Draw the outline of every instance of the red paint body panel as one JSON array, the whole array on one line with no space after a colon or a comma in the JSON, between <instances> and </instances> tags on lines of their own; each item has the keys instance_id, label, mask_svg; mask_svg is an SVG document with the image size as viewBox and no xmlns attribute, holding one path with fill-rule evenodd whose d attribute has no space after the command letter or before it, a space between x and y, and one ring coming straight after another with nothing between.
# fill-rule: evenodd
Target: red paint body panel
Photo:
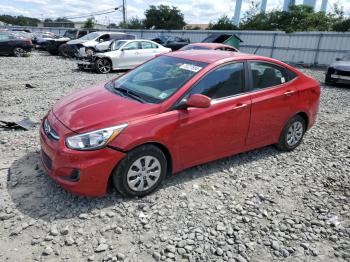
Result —
<instances>
[{"instance_id":1,"label":"red paint body panel","mask_svg":"<svg viewBox=\"0 0 350 262\"><path fill-rule=\"evenodd\" d=\"M206 51L191 50L169 53L165 55L210 63L190 80L172 96L160 104L145 104L123 98L105 89L103 85L77 92L63 99L54 106L52 111L48 115L48 121L61 137L59 141L54 141L48 138L41 128L40 135L42 149L52 161L52 166L51 170L46 166L47 171L51 177L66 189L78 194L97 196L105 194L108 180L114 169L129 150L146 143L158 143L167 149L170 155L172 172L176 173L186 168L241 152L276 143L286 122L294 115L301 112L308 116L308 129L314 124L319 105L320 89L319 84L314 80L288 65L273 59L247 54L218 51ZM294 80L273 88L269 88L219 100L212 101L211 106L206 108L170 109L199 79L214 68L227 62L243 60L260 60L274 63L289 69L299 75ZM76 134L125 123L129 124L127 128L115 139L109 143L109 147L93 151L80 151L68 149L65 144L65 138ZM76 182L67 181L64 177L70 175L73 169L80 169L80 179Z\"/></svg>"}]
</instances>

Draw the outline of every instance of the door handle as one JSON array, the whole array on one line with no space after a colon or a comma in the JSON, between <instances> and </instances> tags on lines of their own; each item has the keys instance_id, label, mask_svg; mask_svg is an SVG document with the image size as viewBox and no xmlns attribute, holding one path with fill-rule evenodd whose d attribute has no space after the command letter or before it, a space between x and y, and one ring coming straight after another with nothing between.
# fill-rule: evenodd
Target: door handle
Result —
<instances>
[{"instance_id":1,"label":"door handle","mask_svg":"<svg viewBox=\"0 0 350 262\"><path fill-rule=\"evenodd\" d=\"M296 92L292 90L289 90L285 92L284 95L286 96L290 96L294 93Z\"/></svg>"},{"instance_id":2,"label":"door handle","mask_svg":"<svg viewBox=\"0 0 350 262\"><path fill-rule=\"evenodd\" d=\"M248 104L240 103L236 105L233 109L241 109L246 107L247 105Z\"/></svg>"}]
</instances>

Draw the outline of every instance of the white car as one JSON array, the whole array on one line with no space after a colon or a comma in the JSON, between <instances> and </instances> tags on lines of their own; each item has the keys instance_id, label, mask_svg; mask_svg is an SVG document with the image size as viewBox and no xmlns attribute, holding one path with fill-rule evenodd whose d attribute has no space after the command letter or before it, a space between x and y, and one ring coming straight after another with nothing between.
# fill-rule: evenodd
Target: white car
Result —
<instances>
[{"instance_id":1,"label":"white car","mask_svg":"<svg viewBox=\"0 0 350 262\"><path fill-rule=\"evenodd\" d=\"M131 69L135 67L160 54L171 52L172 50L161 45L155 42L148 40L121 40L113 42L111 47L111 51L103 53L96 53L90 62L81 62L77 64L80 69L95 69L99 73L107 74L113 70Z\"/></svg>"},{"instance_id":2,"label":"white car","mask_svg":"<svg viewBox=\"0 0 350 262\"><path fill-rule=\"evenodd\" d=\"M107 50L112 41L116 40L131 39L136 39L135 35L132 35L119 32L106 32L96 31L98 32L93 32L86 35L80 38L67 42L67 49L76 54L79 58L80 57L92 56L96 49L97 44L105 43Z\"/></svg>"}]
</instances>

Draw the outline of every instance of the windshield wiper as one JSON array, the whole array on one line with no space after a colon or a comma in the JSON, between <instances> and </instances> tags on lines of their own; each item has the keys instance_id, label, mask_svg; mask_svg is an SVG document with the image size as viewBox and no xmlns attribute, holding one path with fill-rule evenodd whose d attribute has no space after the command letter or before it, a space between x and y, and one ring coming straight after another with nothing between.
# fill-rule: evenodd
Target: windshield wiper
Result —
<instances>
[{"instance_id":1,"label":"windshield wiper","mask_svg":"<svg viewBox=\"0 0 350 262\"><path fill-rule=\"evenodd\" d=\"M132 98L142 103L145 103L146 102L141 96L134 92L128 89L120 87L116 87L114 84L114 89L123 93L127 95L127 96Z\"/></svg>"}]
</instances>

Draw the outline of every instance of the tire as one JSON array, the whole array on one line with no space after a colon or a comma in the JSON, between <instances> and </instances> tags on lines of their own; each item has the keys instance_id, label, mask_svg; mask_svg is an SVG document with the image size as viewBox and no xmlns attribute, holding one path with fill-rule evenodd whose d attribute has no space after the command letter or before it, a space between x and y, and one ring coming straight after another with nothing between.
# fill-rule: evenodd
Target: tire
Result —
<instances>
[{"instance_id":1,"label":"tire","mask_svg":"<svg viewBox=\"0 0 350 262\"><path fill-rule=\"evenodd\" d=\"M15 47L12 52L12 54L16 57L22 57L26 55L26 52L23 48L19 47Z\"/></svg>"},{"instance_id":2,"label":"tire","mask_svg":"<svg viewBox=\"0 0 350 262\"><path fill-rule=\"evenodd\" d=\"M66 49L66 44L63 44L59 46L58 50L58 54L63 57L68 57L68 53Z\"/></svg>"},{"instance_id":3,"label":"tire","mask_svg":"<svg viewBox=\"0 0 350 262\"><path fill-rule=\"evenodd\" d=\"M110 73L112 70L112 66L111 62L107 59L103 58L98 58L95 62L95 68L98 73L105 74Z\"/></svg>"},{"instance_id":4,"label":"tire","mask_svg":"<svg viewBox=\"0 0 350 262\"><path fill-rule=\"evenodd\" d=\"M282 151L291 151L298 147L302 141L304 135L306 131L306 123L305 119L301 116L300 115L296 115L290 119L283 129L277 145L276 146Z\"/></svg>"},{"instance_id":5,"label":"tire","mask_svg":"<svg viewBox=\"0 0 350 262\"><path fill-rule=\"evenodd\" d=\"M127 153L126 157L118 164L112 175L113 186L124 196L136 196L141 197L150 194L159 187L167 172L167 160L162 150L156 146L150 145L143 145Z\"/></svg>"}]
</instances>

